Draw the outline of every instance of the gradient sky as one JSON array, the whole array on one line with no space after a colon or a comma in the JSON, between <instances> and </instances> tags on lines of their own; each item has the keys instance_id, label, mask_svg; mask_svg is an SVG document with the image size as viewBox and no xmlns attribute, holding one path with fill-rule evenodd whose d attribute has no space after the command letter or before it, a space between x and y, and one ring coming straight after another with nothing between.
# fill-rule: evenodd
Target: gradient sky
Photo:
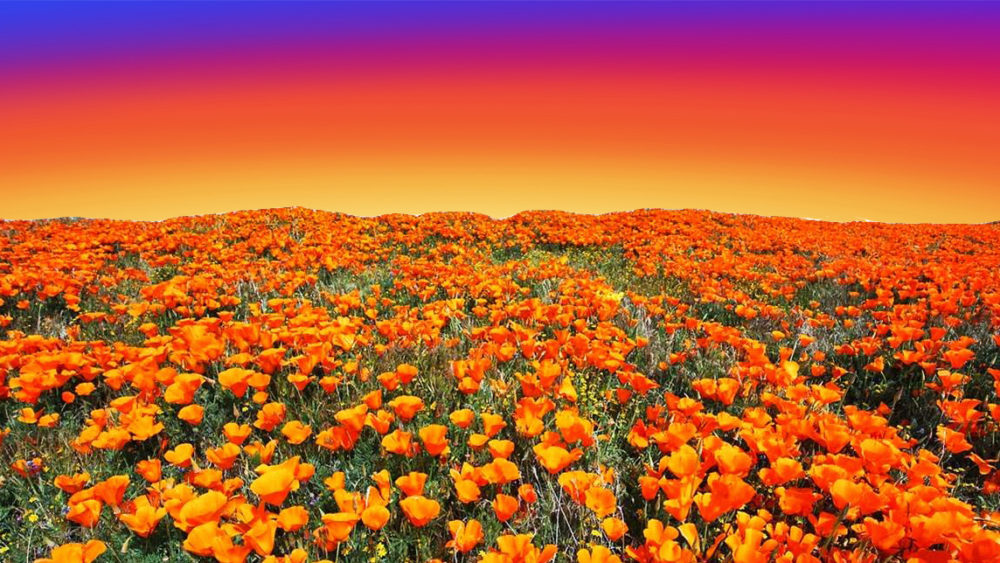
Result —
<instances>
[{"instance_id":1,"label":"gradient sky","mask_svg":"<svg viewBox=\"0 0 1000 563\"><path fill-rule=\"evenodd\" d=\"M1000 218L1000 3L725 3L517 2L507 3L203 3L0 3L0 219L72 216L144 219L294 205L362 215L464 210L504 217L529 208L597 213L650 207L683 208L829 219L904 222L986 222Z\"/></svg>"}]
</instances>

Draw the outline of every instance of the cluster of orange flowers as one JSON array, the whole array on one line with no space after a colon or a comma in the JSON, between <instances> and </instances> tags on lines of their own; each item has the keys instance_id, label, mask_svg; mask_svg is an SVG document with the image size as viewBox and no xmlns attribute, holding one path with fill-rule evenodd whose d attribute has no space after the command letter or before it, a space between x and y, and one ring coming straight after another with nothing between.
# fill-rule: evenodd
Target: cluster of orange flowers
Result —
<instances>
[{"instance_id":1,"label":"cluster of orange flowers","mask_svg":"<svg viewBox=\"0 0 1000 563\"><path fill-rule=\"evenodd\" d=\"M0 436L8 476L0 486L0 500L38 495L59 506L30 520L50 544L15 541L16 522L0 541L21 560L90 562L108 550L146 554L178 551L219 561L445 560L458 557L494 562L862 561L1000 561L1000 443L1000 226L844 224L693 212L642 211L598 216L533 211L502 220L462 213L366 218L288 209L173 219L165 222L63 221L0 224L0 405L10 419ZM8 520L21 522L29 513L8 505Z\"/></svg>"}]
</instances>

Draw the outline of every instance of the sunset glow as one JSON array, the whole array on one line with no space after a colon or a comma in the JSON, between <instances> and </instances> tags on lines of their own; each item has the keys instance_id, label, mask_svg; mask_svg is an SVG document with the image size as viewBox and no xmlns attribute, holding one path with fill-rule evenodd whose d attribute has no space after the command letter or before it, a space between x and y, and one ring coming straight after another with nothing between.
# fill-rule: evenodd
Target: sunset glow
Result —
<instances>
[{"instance_id":1,"label":"sunset glow","mask_svg":"<svg viewBox=\"0 0 1000 563\"><path fill-rule=\"evenodd\" d=\"M558 3L293 3L223 3L63 4L4 4L0 10L0 188L5 196L0 217L10 219L73 216L146 219L270 207L300 206L364 215L460 210L505 217L530 208L595 213L650 207L889 222L982 222L1000 219L1000 43L995 41L1000 5L985 3L769 3Z\"/></svg>"}]
</instances>

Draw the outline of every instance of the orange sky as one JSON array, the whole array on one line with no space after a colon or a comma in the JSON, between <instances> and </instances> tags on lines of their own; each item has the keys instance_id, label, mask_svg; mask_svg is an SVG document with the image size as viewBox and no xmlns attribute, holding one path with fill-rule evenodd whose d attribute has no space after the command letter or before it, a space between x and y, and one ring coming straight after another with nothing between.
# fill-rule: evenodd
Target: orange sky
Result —
<instances>
[{"instance_id":1,"label":"orange sky","mask_svg":"<svg viewBox=\"0 0 1000 563\"><path fill-rule=\"evenodd\" d=\"M996 103L1000 80L982 80L964 70L939 80L916 64L884 74L877 65L795 65L688 64L655 73L614 63L472 65L459 71L431 60L420 65L369 65L332 74L280 66L188 69L183 61L163 65L164 71L108 70L82 80L57 73L0 87L0 189L4 198L0 218L13 219L71 216L147 219L291 205L364 215L464 210L504 217L523 210L555 208L589 214L649 207L697 209L842 220L868 219L895 222L982 222L1000 219L1000 104Z\"/></svg>"}]
</instances>

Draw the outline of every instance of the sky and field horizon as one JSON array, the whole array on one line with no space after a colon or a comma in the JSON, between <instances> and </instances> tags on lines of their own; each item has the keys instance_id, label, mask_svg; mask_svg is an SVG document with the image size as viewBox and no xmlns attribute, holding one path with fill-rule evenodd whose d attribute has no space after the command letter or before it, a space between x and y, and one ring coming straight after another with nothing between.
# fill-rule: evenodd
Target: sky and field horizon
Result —
<instances>
[{"instance_id":1,"label":"sky and field horizon","mask_svg":"<svg viewBox=\"0 0 1000 563\"><path fill-rule=\"evenodd\" d=\"M7 3L0 3L0 220L82 217L141 220L295 206L361 216L467 210L501 219L526 210L554 209L592 214L650 208L690 209L826 220L901 223L984 223L1000 220L1000 45L1000 3L949 2L883 3L710 2L706 3L517 2L433 3Z\"/></svg>"},{"instance_id":2,"label":"sky and field horizon","mask_svg":"<svg viewBox=\"0 0 1000 563\"><path fill-rule=\"evenodd\" d=\"M438 211L412 212L389 211L371 215L349 213L337 210L313 208L305 206L284 206L240 209L236 208L226 211L202 213L190 213L181 215L148 219L135 219L124 217L92 216L77 216L71 215L46 217L10 219L0 216L0 223L21 221L36 222L65 220L70 221L84 220L107 221L160 222L196 217L226 216L231 214L260 213L299 209L324 213L338 214L365 219L376 219L396 215L404 215L417 217L441 214L469 213L486 216L495 221L504 221L525 213L540 213L557 212L585 216L599 216L647 212L686 213L691 212L700 213L759 217L766 219L789 219L825 223L843 224L850 223L872 223L892 225L937 225L941 226L958 225L983 225L1000 224L1000 220L975 223L961 222L926 222L882 221L863 218L841 220L781 215L767 215L756 213L743 213L694 208L680 208L674 209L653 207L617 210L593 213L570 211L559 209L525 209L505 216L497 216L472 210L446 209Z\"/></svg>"}]
</instances>

